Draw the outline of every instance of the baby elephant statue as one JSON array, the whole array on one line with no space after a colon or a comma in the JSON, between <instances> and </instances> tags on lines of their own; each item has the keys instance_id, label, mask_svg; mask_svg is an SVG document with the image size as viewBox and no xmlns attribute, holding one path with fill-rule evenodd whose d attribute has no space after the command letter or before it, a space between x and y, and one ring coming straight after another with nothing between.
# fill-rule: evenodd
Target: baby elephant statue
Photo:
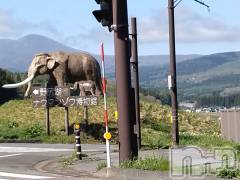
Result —
<instances>
[{"instance_id":1,"label":"baby elephant statue","mask_svg":"<svg viewBox=\"0 0 240 180\"><path fill-rule=\"evenodd\" d=\"M94 81L89 80L87 81L78 81L74 83L74 85L73 89L79 89L80 91L80 96L85 96L90 93L92 95L96 95L95 90L96 92L96 85Z\"/></svg>"}]
</instances>

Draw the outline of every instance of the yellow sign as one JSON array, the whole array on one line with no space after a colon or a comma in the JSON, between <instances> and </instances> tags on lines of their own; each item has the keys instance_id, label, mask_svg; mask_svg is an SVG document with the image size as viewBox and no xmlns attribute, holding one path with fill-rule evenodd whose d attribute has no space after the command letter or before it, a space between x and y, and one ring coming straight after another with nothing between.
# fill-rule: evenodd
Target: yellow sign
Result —
<instances>
[{"instance_id":1,"label":"yellow sign","mask_svg":"<svg viewBox=\"0 0 240 180\"><path fill-rule=\"evenodd\" d=\"M111 139L111 133L107 132L105 133L104 134L104 138L107 140Z\"/></svg>"},{"instance_id":2,"label":"yellow sign","mask_svg":"<svg viewBox=\"0 0 240 180\"><path fill-rule=\"evenodd\" d=\"M78 123L75 124L75 129L80 129L80 124Z\"/></svg>"},{"instance_id":3,"label":"yellow sign","mask_svg":"<svg viewBox=\"0 0 240 180\"><path fill-rule=\"evenodd\" d=\"M118 120L118 111L115 111L114 114L115 119Z\"/></svg>"}]
</instances>

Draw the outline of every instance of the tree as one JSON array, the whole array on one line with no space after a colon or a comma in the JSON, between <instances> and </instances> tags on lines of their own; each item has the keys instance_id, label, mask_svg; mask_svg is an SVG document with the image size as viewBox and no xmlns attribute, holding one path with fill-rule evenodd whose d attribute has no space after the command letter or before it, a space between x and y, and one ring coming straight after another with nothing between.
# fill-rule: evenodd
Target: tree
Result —
<instances>
[{"instance_id":1,"label":"tree","mask_svg":"<svg viewBox=\"0 0 240 180\"><path fill-rule=\"evenodd\" d=\"M10 99L13 99L17 97L17 93L16 89L6 89L2 88L2 85L9 83L13 83L15 82L13 77L13 73L10 72L2 69L0 67L0 103L4 103L6 101Z\"/></svg>"}]
</instances>

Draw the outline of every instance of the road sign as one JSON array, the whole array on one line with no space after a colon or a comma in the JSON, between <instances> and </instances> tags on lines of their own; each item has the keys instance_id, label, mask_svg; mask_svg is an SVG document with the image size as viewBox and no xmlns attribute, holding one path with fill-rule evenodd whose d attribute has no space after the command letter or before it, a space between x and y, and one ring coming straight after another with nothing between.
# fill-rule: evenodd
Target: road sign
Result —
<instances>
[{"instance_id":1,"label":"road sign","mask_svg":"<svg viewBox=\"0 0 240 180\"><path fill-rule=\"evenodd\" d=\"M33 100L35 98L47 98L64 97L69 97L70 95L70 91L69 87L62 87L48 88L38 87L34 87L32 93Z\"/></svg>"},{"instance_id":2,"label":"road sign","mask_svg":"<svg viewBox=\"0 0 240 180\"><path fill-rule=\"evenodd\" d=\"M107 132L104 133L104 137L106 140L110 140L112 136L111 133Z\"/></svg>"},{"instance_id":3,"label":"road sign","mask_svg":"<svg viewBox=\"0 0 240 180\"><path fill-rule=\"evenodd\" d=\"M63 87L47 88L35 87L32 92L33 102L33 106L34 108L47 107L53 107L57 106L64 107L83 106L94 106L98 105L98 97L96 96L70 96L70 91L69 87Z\"/></svg>"}]
</instances>

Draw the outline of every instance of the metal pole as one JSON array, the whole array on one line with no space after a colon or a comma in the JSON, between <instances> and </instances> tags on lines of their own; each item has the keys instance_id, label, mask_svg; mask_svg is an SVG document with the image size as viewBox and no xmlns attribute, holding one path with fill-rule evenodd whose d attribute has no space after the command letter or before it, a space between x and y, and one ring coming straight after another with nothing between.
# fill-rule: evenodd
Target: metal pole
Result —
<instances>
[{"instance_id":1,"label":"metal pole","mask_svg":"<svg viewBox=\"0 0 240 180\"><path fill-rule=\"evenodd\" d=\"M138 149L142 148L141 147L141 137L140 114L139 97L139 82L138 65L138 55L137 38L137 24L136 17L132 17L134 18L131 18L132 36L132 61L131 61L133 76L133 83L135 98L135 103L136 121L136 129L137 137Z\"/></svg>"},{"instance_id":2,"label":"metal pole","mask_svg":"<svg viewBox=\"0 0 240 180\"><path fill-rule=\"evenodd\" d=\"M117 95L117 105L119 116L118 124L119 140L119 161L120 163L124 161L132 159L132 145L133 127L131 122L130 109L130 102L131 82L130 71L129 48L129 40L128 23L127 4L127 0L113 0L113 20L114 34L115 56L116 79Z\"/></svg>"},{"instance_id":3,"label":"metal pole","mask_svg":"<svg viewBox=\"0 0 240 180\"><path fill-rule=\"evenodd\" d=\"M49 137L50 133L50 126L49 113L49 108L47 105L45 113L46 122L45 120L46 125L45 123L46 127L46 133Z\"/></svg>"},{"instance_id":4,"label":"metal pole","mask_svg":"<svg viewBox=\"0 0 240 180\"><path fill-rule=\"evenodd\" d=\"M88 125L89 127L88 120L88 107L86 106L84 106L84 119L86 127L86 132L88 132Z\"/></svg>"},{"instance_id":5,"label":"metal pole","mask_svg":"<svg viewBox=\"0 0 240 180\"><path fill-rule=\"evenodd\" d=\"M176 59L175 40L175 34L174 15L174 0L168 0L168 5L169 25L169 38L170 58L170 76L171 86L169 87L171 95L172 113L172 136L173 146L177 146L179 143L179 138L178 119L178 109L177 94L177 90L176 71Z\"/></svg>"},{"instance_id":6,"label":"metal pole","mask_svg":"<svg viewBox=\"0 0 240 180\"><path fill-rule=\"evenodd\" d=\"M68 109L69 111L68 107L65 107L65 132L68 137L69 133L69 112Z\"/></svg>"},{"instance_id":7,"label":"metal pole","mask_svg":"<svg viewBox=\"0 0 240 180\"><path fill-rule=\"evenodd\" d=\"M104 136L106 140L106 144L107 160L107 168L110 168L111 166L110 148L110 145L109 138L106 137L107 133L108 134L111 136L108 137L112 136L110 134L109 132L108 125L108 118L107 101L107 96L106 91L107 87L105 74L105 62L104 49L104 45L105 44L101 43L101 48L102 70L102 82L103 88L104 104L104 114L105 130L105 134Z\"/></svg>"}]
</instances>

